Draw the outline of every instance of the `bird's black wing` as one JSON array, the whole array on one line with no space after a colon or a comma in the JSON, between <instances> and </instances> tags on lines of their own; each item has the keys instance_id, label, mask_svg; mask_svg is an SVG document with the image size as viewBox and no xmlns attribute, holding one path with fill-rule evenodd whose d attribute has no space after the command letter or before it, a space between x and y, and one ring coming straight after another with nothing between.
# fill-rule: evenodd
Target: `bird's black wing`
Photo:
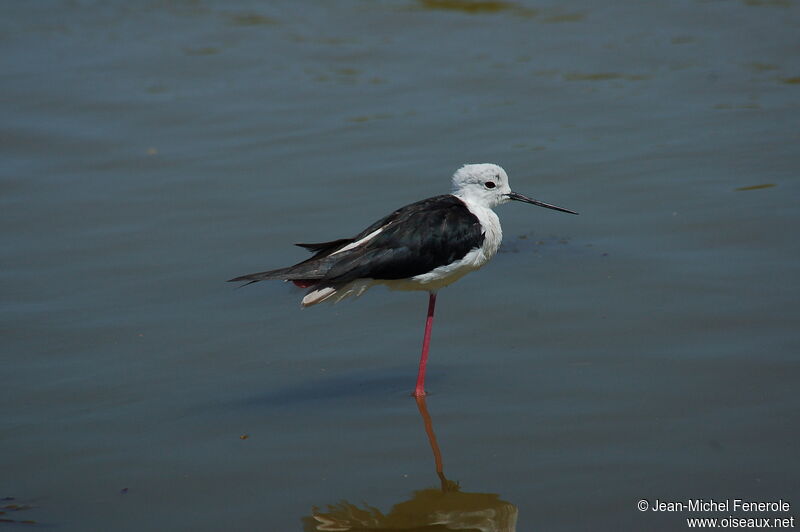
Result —
<instances>
[{"instance_id":1,"label":"bird's black wing","mask_svg":"<svg viewBox=\"0 0 800 532\"><path fill-rule=\"evenodd\" d=\"M272 279L292 280L337 285L361 278L383 279L387 280L408 278L424 273L462 258L471 250L481 246L484 238L480 222L461 200L451 195L440 195L404 206L372 224L353 238L315 244L297 244L315 253L312 257L293 266L241 276L230 280L255 282ZM350 250L337 253L343 248L366 237L380 228L380 233L365 243Z\"/></svg>"},{"instance_id":2,"label":"bird's black wing","mask_svg":"<svg viewBox=\"0 0 800 532\"><path fill-rule=\"evenodd\" d=\"M356 248L322 259L330 265L320 283L340 284L361 278L389 280L408 278L425 273L463 258L468 252L482 245L484 237L480 221L459 198L451 195L441 195L405 206L367 228L352 240L357 241L381 228L379 234Z\"/></svg>"},{"instance_id":3,"label":"bird's black wing","mask_svg":"<svg viewBox=\"0 0 800 532\"><path fill-rule=\"evenodd\" d=\"M316 243L296 243L295 245L306 249L315 254L308 260L314 260L329 255L355 241L351 238L345 238L328 242Z\"/></svg>"}]
</instances>

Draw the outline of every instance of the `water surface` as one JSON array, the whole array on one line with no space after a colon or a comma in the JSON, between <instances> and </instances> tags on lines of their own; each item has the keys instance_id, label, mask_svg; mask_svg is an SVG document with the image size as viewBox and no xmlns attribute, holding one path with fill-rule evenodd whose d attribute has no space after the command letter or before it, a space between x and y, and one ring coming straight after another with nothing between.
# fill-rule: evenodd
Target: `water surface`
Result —
<instances>
[{"instance_id":1,"label":"water surface","mask_svg":"<svg viewBox=\"0 0 800 532\"><path fill-rule=\"evenodd\" d=\"M163 1L6 3L1 8L0 279L3 348L0 386L0 518L68 530L314 530L322 518L348 519L403 515L405 530L421 529L427 514L492 511L496 530L682 530L686 514L639 513L636 501L738 498L800 502L798 442L798 180L800 129L800 6L793 1L554 2L215 2ZM516 191L581 212L577 217L519 204L498 208L505 232L504 249L490 264L440 293L430 361L427 408L438 442L444 477L460 489L443 491L425 422L409 393L413 385L427 301L425 294L373 290L357 301L300 310L301 290L273 282L235 290L224 279L305 259L290 243L348 237L400 205L448 191L450 174L464 162L495 162L504 166Z\"/></svg>"}]
</instances>

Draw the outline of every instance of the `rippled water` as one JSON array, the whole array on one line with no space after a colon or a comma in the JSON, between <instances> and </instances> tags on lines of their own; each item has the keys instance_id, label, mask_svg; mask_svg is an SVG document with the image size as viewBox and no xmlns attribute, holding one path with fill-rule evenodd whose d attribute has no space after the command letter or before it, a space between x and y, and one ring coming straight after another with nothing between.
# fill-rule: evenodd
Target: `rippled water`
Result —
<instances>
[{"instance_id":1,"label":"rippled water","mask_svg":"<svg viewBox=\"0 0 800 532\"><path fill-rule=\"evenodd\" d=\"M636 501L738 498L800 502L798 441L798 168L800 164L800 4L791 0L549 3L451 0L306 2L158 1L132 3L79 1L6 3L1 6L0 278L3 350L0 361L0 524L28 521L63 530L434 530L604 530L683 530L686 515L637 511ZM501 206L505 245L491 264L440 293L430 361L427 405L411 399L427 299L425 294L372 290L358 301L300 311L301 290L270 282L235 290L224 279L306 258L292 243L347 237L400 205L448 191L450 174L464 162L496 162L507 168L514 190L582 213L576 217L519 204Z\"/></svg>"}]
</instances>

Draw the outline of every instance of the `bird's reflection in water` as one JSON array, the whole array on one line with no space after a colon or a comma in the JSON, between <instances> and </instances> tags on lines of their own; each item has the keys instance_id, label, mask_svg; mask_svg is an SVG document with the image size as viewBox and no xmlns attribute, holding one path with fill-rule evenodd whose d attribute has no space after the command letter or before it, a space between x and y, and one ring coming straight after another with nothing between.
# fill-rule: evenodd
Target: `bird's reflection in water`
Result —
<instances>
[{"instance_id":1,"label":"bird's reflection in water","mask_svg":"<svg viewBox=\"0 0 800 532\"><path fill-rule=\"evenodd\" d=\"M437 475L440 480L440 487L424 489L414 492L412 499L395 504L386 515L376 508L367 506L359 507L345 501L327 506L326 512L314 507L311 515L303 519L305 532L357 531L361 532L382 531L427 532L451 530L481 532L515 532L518 510L515 505L501 500L497 494L463 492L457 483L447 479L444 474L442 457L424 397L416 397L416 401L433 452Z\"/></svg>"}]
</instances>

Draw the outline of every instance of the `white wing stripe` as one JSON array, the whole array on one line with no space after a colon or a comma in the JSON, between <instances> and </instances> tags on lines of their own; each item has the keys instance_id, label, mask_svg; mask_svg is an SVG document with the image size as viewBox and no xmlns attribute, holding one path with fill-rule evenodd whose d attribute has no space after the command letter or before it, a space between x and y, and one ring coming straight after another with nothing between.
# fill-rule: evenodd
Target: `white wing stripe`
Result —
<instances>
[{"instance_id":1,"label":"white wing stripe","mask_svg":"<svg viewBox=\"0 0 800 532\"><path fill-rule=\"evenodd\" d=\"M351 243L347 245L341 249L328 256L332 256L355 248L367 242L375 237L384 230L384 226L378 229L367 235L363 238L355 242Z\"/></svg>"}]
</instances>

